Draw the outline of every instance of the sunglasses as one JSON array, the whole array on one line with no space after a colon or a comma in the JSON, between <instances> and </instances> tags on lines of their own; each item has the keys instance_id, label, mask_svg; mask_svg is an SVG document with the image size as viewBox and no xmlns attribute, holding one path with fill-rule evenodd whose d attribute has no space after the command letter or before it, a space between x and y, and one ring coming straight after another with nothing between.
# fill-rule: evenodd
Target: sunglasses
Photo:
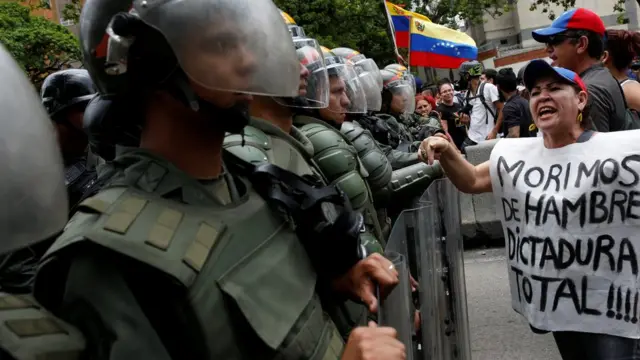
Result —
<instances>
[{"instance_id":1,"label":"sunglasses","mask_svg":"<svg viewBox=\"0 0 640 360\"><path fill-rule=\"evenodd\" d=\"M547 44L551 46L556 46L561 44L570 39L579 39L581 36L577 34L558 34L556 35L552 35L548 36L546 41L544 42Z\"/></svg>"},{"instance_id":2,"label":"sunglasses","mask_svg":"<svg viewBox=\"0 0 640 360\"><path fill-rule=\"evenodd\" d=\"M547 37L546 44L550 45L551 46L555 46L559 45L563 43L567 40L571 38L572 37L562 34L558 35L552 35Z\"/></svg>"}]
</instances>

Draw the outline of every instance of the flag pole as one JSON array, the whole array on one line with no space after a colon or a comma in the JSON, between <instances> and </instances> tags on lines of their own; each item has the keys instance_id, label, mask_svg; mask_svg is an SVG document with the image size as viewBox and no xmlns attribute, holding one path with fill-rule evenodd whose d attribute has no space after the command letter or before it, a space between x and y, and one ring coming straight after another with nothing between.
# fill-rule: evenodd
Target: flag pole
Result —
<instances>
[{"instance_id":1,"label":"flag pole","mask_svg":"<svg viewBox=\"0 0 640 360\"><path fill-rule=\"evenodd\" d=\"M410 22L409 26L408 43L408 48L407 59L408 57L407 66L407 71L410 72L411 68L411 61L410 63L411 57L411 49L412 27L414 26L413 22L414 20L413 16L410 16L409 18Z\"/></svg>"},{"instance_id":2,"label":"flag pole","mask_svg":"<svg viewBox=\"0 0 640 360\"><path fill-rule=\"evenodd\" d=\"M395 30L392 19L391 15L387 6L387 2L386 0L382 0L382 5L384 9L387 19L389 26L390 34L393 42L394 48L395 53L399 62L406 62L402 57L399 52L396 40L395 34Z\"/></svg>"}]
</instances>

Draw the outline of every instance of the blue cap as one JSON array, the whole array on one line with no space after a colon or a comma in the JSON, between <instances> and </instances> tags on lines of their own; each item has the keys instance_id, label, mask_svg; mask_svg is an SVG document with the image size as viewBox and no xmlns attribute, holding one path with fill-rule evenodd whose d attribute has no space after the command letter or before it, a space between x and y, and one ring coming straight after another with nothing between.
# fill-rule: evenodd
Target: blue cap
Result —
<instances>
[{"instance_id":1,"label":"blue cap","mask_svg":"<svg viewBox=\"0 0 640 360\"><path fill-rule=\"evenodd\" d=\"M571 83L579 86L582 90L586 92L586 87L579 75L572 71L561 67L553 67L544 60L540 59L532 61L526 66L523 77L526 88L530 91L535 84L535 81L540 78L541 75L547 73L552 72L556 74Z\"/></svg>"}]
</instances>

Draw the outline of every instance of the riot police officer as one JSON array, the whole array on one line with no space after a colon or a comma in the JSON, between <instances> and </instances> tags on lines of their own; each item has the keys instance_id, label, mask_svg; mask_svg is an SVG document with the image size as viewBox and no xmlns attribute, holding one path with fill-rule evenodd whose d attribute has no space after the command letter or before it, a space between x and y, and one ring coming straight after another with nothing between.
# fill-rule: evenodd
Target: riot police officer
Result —
<instances>
[{"instance_id":1,"label":"riot police officer","mask_svg":"<svg viewBox=\"0 0 640 360\"><path fill-rule=\"evenodd\" d=\"M377 281L383 290L397 281L397 274L379 254L357 262L349 251L335 250L332 236L350 246L353 232L332 232L351 225L352 213L336 188L315 188L305 179L271 165L249 166L222 160L224 132L240 133L249 121L247 108L253 94L295 98L299 90L299 61L276 7L270 0L165 1L127 0L88 0L83 8L80 31L85 62L102 95L115 95L114 100L139 97L130 119L141 124L140 148L124 150L108 165L115 172L99 193L83 201L66 229L46 254L36 279L35 296L41 303L85 331L90 355L96 358L127 359L253 359L257 358L312 359L362 358L363 341L373 345L380 358L401 358L404 350L388 328L356 328L345 345L331 320L324 315L320 296L339 293L362 298L372 311L377 308L371 281ZM327 255L336 251L330 267Z\"/></svg>"},{"instance_id":2,"label":"riot police officer","mask_svg":"<svg viewBox=\"0 0 640 360\"><path fill-rule=\"evenodd\" d=\"M36 92L22 70L2 45L0 45L0 93L0 107L4 116L0 126L0 166L3 170L3 180L0 195L4 203L0 210L0 227L2 235L0 242L0 254L6 254L34 246L61 231L67 220L67 200L64 183L63 164L53 127ZM56 320L44 310L36 306L32 298L26 295L11 295L6 292L14 289L4 287L8 276L2 269L0 276L0 359L10 359L45 358L47 354L78 355L84 341L77 331L63 322Z\"/></svg>"},{"instance_id":3,"label":"riot police officer","mask_svg":"<svg viewBox=\"0 0 640 360\"><path fill-rule=\"evenodd\" d=\"M334 139L324 133L336 134L323 123L316 123L316 132L309 138L301 130L294 126L293 117L295 109L320 109L328 106L330 85L327 71L319 44L313 39L294 36L293 40L300 63L300 84L299 95L293 98L281 97L255 96L250 108L252 118L242 135L228 134L225 139L224 148L250 163L266 162L278 165L299 175L314 178L320 183L340 186L352 201L353 206L365 216L376 216L369 213L370 207L361 206L361 202L370 205L372 200L365 182L359 177L358 168L347 169L347 176L335 176L345 171L333 162L327 167L324 161L313 161L316 154L314 145L318 145L318 139L322 138L328 143ZM328 304L328 311L344 338L348 336L355 325L364 324L366 317L366 308L353 302L343 304ZM383 253L381 242L385 239L374 236L376 228L370 228L370 221L364 221L367 225L358 236L362 246L370 253ZM343 155L343 152L335 152L326 157ZM347 156L358 156L353 153Z\"/></svg>"},{"instance_id":4,"label":"riot police officer","mask_svg":"<svg viewBox=\"0 0 640 360\"><path fill-rule=\"evenodd\" d=\"M382 103L381 112L375 115L384 120L388 128L387 137L387 144L393 148L407 152L413 152L411 147L414 140L402 119L407 115L412 113L415 106L414 92L412 86L403 74L384 69L385 70L381 70L383 80Z\"/></svg>"},{"instance_id":5,"label":"riot police officer","mask_svg":"<svg viewBox=\"0 0 640 360\"><path fill-rule=\"evenodd\" d=\"M50 74L45 80L41 89L42 103L55 125L58 135L58 140L62 151L65 167L65 179L70 205L72 210L82 196L91 186L94 182L96 177L95 167L97 160L95 156L87 152L88 148L87 136L83 131L83 117L85 109L90 100L95 96L96 90L87 70L81 69L67 69Z\"/></svg>"},{"instance_id":6,"label":"riot police officer","mask_svg":"<svg viewBox=\"0 0 640 360\"><path fill-rule=\"evenodd\" d=\"M412 154L393 149L376 141L369 128L374 126L374 130L385 134L389 131L386 122L370 113L381 109L382 97L380 90L382 86L382 75L372 77L381 81L371 81L360 75L361 83L366 90L367 107L371 112L364 114L349 114L348 120L341 126L340 130L351 142L357 151L363 165L369 175L366 179L371 189L375 207L386 238L390 230L392 219L389 215L393 215L405 208L413 197L421 195L431 182L443 174L438 164L427 167L420 163L416 163L417 153ZM361 74L380 73L372 59L364 59L364 55L347 47L330 50L335 54L353 63L357 73ZM394 211L388 212L390 206Z\"/></svg>"}]
</instances>

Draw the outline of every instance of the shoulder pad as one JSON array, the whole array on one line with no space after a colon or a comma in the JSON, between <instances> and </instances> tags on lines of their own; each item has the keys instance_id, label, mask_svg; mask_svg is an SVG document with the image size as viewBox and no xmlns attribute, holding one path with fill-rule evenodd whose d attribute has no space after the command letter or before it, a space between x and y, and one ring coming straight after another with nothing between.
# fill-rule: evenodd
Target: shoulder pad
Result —
<instances>
[{"instance_id":1,"label":"shoulder pad","mask_svg":"<svg viewBox=\"0 0 640 360\"><path fill-rule=\"evenodd\" d=\"M243 134L226 134L223 144L223 148L234 154L236 156L243 160L253 164L268 162L267 151L271 149L271 139L263 131L251 126L245 126Z\"/></svg>"},{"instance_id":2,"label":"shoulder pad","mask_svg":"<svg viewBox=\"0 0 640 360\"><path fill-rule=\"evenodd\" d=\"M213 247L226 228L224 223L207 218L208 213L204 213L196 208L153 194L125 188L108 188L85 200L79 205L78 210L64 231L45 254L45 258L63 250L67 250L73 245L86 240L153 267L174 278L187 287L191 286Z\"/></svg>"},{"instance_id":3,"label":"shoulder pad","mask_svg":"<svg viewBox=\"0 0 640 360\"><path fill-rule=\"evenodd\" d=\"M359 124L355 122L344 122L341 127L340 132L342 132L351 141L359 135L364 131L364 128Z\"/></svg>"},{"instance_id":4,"label":"shoulder pad","mask_svg":"<svg viewBox=\"0 0 640 360\"><path fill-rule=\"evenodd\" d=\"M85 348L85 339L79 330L67 323L55 317L38 304L31 295L12 295L0 292L0 348L17 360L37 360L44 359L79 360Z\"/></svg>"}]
</instances>

